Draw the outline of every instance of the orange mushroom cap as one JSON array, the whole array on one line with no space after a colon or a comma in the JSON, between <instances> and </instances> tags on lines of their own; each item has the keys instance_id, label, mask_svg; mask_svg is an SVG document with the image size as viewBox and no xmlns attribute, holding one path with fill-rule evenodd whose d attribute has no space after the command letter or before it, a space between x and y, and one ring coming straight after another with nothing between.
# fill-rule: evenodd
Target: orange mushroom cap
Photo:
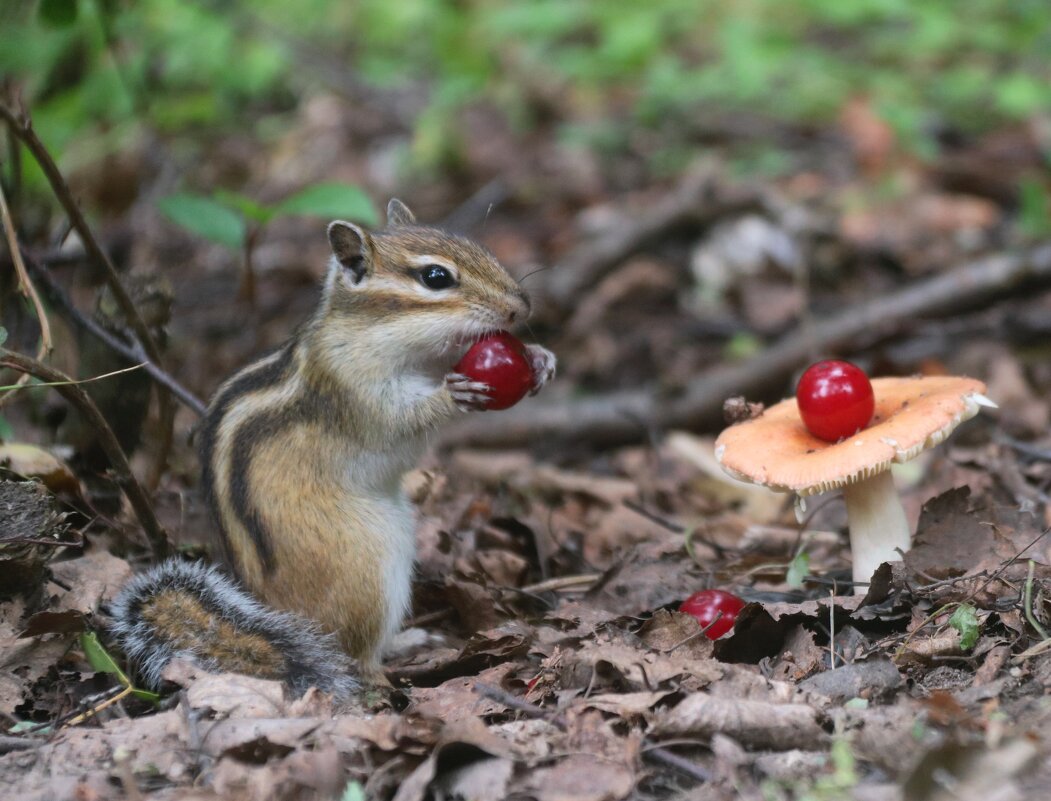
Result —
<instances>
[{"instance_id":1,"label":"orange mushroom cap","mask_svg":"<svg viewBox=\"0 0 1051 801\"><path fill-rule=\"evenodd\" d=\"M875 398L875 410L870 426L834 444L811 435L802 422L795 398L787 399L771 407L758 417L725 429L715 442L715 455L724 469L734 477L781 491L790 491L802 496L821 493L864 480L889 469L892 464L909 461L927 448L943 442L957 426L977 414L979 407L995 405L984 396L985 386L981 381L964 377L934 376L903 378L878 378L871 381Z\"/></svg>"}]
</instances>

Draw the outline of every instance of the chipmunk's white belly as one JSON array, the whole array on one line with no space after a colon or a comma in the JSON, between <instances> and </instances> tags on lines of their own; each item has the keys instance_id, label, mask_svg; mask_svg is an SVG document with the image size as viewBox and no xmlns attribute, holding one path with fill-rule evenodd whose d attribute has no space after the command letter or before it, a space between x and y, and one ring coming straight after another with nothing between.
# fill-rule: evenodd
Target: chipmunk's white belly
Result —
<instances>
[{"instance_id":1,"label":"chipmunk's white belly","mask_svg":"<svg viewBox=\"0 0 1051 801\"><path fill-rule=\"evenodd\" d=\"M349 491L347 501L354 509L352 516L363 529L364 536L374 542L372 553L380 556L379 569L383 586L382 596L376 603L386 603L379 653L400 630L411 603L411 588L416 550L416 510L400 487L404 473L417 463L423 442L412 441L381 453L358 454L348 465L346 478Z\"/></svg>"}]
</instances>

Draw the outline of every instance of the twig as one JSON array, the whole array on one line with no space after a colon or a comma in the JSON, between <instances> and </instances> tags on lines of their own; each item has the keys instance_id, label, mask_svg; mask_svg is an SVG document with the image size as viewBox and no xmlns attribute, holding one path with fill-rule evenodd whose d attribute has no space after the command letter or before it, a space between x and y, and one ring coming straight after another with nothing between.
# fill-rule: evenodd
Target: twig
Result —
<instances>
[{"instance_id":1,"label":"twig","mask_svg":"<svg viewBox=\"0 0 1051 801\"><path fill-rule=\"evenodd\" d=\"M5 103L0 101L0 118L4 119L15 136L26 146L46 176L53 191L66 213L72 226L79 236L88 256L101 270L122 312L146 350L152 361L161 364L159 350L149 330L124 287L116 268L109 256L102 248L93 233L49 151L37 135L28 114L24 109L17 112Z\"/></svg>"},{"instance_id":2,"label":"twig","mask_svg":"<svg viewBox=\"0 0 1051 801\"><path fill-rule=\"evenodd\" d=\"M0 735L0 754L16 751L29 750L37 748L46 743L46 740L40 738L22 737L6 735Z\"/></svg>"},{"instance_id":3,"label":"twig","mask_svg":"<svg viewBox=\"0 0 1051 801\"><path fill-rule=\"evenodd\" d=\"M835 598L834 589L829 589L830 597L829 616L830 636L829 642L830 658L830 662L831 670L835 670L836 666L835 635Z\"/></svg>"},{"instance_id":4,"label":"twig","mask_svg":"<svg viewBox=\"0 0 1051 801\"><path fill-rule=\"evenodd\" d=\"M719 622L723 616L723 611L719 610L711 621L698 631L693 633L670 647L663 651L664 654L670 654L682 646L699 638L708 634L706 633Z\"/></svg>"},{"instance_id":5,"label":"twig","mask_svg":"<svg viewBox=\"0 0 1051 801\"><path fill-rule=\"evenodd\" d=\"M893 337L921 316L955 314L962 308L985 304L996 298L1051 283L1051 243L1020 254L995 256L976 261L846 311L816 324L812 330L799 328L743 364L717 367L694 378L677 398L665 400L656 389L623 391L596 397L558 402L531 401L496 415L477 415L447 428L441 439L443 445L518 446L546 439L581 440L607 444L642 440L648 432L634 420L652 421L657 427L697 429L720 424L723 401L733 395L756 396L782 387L793 371L807 360L811 352L845 352Z\"/></svg>"},{"instance_id":6,"label":"twig","mask_svg":"<svg viewBox=\"0 0 1051 801\"><path fill-rule=\"evenodd\" d=\"M113 350L131 361L143 364L143 369L159 384L166 388L188 408L195 412L198 416L203 416L206 410L206 405L188 389L179 383L174 377L152 361L142 349L129 346L104 328L95 320L85 315L76 308L63 288L57 283L43 263L23 251L23 257L30 273L35 277L47 299L67 320L96 338Z\"/></svg>"},{"instance_id":7,"label":"twig","mask_svg":"<svg viewBox=\"0 0 1051 801\"><path fill-rule=\"evenodd\" d=\"M150 500L134 475L123 451L109 425L87 393L72 378L61 372L24 355L0 348L0 365L30 374L41 380L58 384L55 388L66 400L73 404L95 430L99 438L99 443L111 465L116 482L128 499L148 539L155 558L160 559L170 554L170 547L166 533L156 518Z\"/></svg>"},{"instance_id":8,"label":"twig","mask_svg":"<svg viewBox=\"0 0 1051 801\"><path fill-rule=\"evenodd\" d=\"M77 716L68 722L66 726L73 726L78 725L93 717L106 708L117 703L129 695L134 691L134 686L128 685L115 695Z\"/></svg>"},{"instance_id":9,"label":"twig","mask_svg":"<svg viewBox=\"0 0 1051 801\"><path fill-rule=\"evenodd\" d=\"M1037 620L1033 611L1032 602L1032 594L1035 566L1034 560L1030 559L1028 562L1028 568L1027 579L1024 586L1024 611L1026 618L1040 636L1042 640L1048 640L1051 636Z\"/></svg>"},{"instance_id":10,"label":"twig","mask_svg":"<svg viewBox=\"0 0 1051 801\"><path fill-rule=\"evenodd\" d=\"M644 748L643 753L654 761L676 769L690 776L699 782L709 782L712 775L704 768L662 747Z\"/></svg>"},{"instance_id":11,"label":"twig","mask_svg":"<svg viewBox=\"0 0 1051 801\"><path fill-rule=\"evenodd\" d=\"M563 715L551 712L521 699L495 686L481 682L475 682L474 692L533 718L546 720L564 732L568 728L568 722ZM704 768L644 739L642 753L655 761L675 768L697 780L703 782L710 780L710 774Z\"/></svg>"},{"instance_id":12,"label":"twig","mask_svg":"<svg viewBox=\"0 0 1051 801\"><path fill-rule=\"evenodd\" d=\"M120 309L145 351L150 361L159 366L163 365L159 347L123 285L119 274L109 255L101 246L87 222L70 189L47 148L35 132L28 111L22 108L18 112L0 100L0 115L14 134L28 149L46 176L54 194L65 211L70 223L79 236L88 256L100 269ZM175 417L171 396L163 387L157 390L158 416L163 426L170 428ZM172 440L171 431L161 435L152 475L159 476L167 461Z\"/></svg>"},{"instance_id":13,"label":"twig","mask_svg":"<svg viewBox=\"0 0 1051 801\"><path fill-rule=\"evenodd\" d=\"M31 300L40 328L40 341L36 358L41 361L49 354L52 348L51 330L48 318L35 287L26 271L26 267L21 257L21 251L18 243L17 234L2 185L0 183L0 221L4 228L6 239L14 267L18 277L18 291ZM30 380L28 374L23 374L19 379L20 385ZM0 396L0 406L8 399L9 395Z\"/></svg>"},{"instance_id":14,"label":"twig","mask_svg":"<svg viewBox=\"0 0 1051 801\"><path fill-rule=\"evenodd\" d=\"M593 286L625 259L676 228L702 226L724 216L757 207L761 199L758 192L749 188L724 189L717 188L715 171L706 165L687 175L678 187L650 207L633 215L633 224L623 226L593 242L582 244L568 254L551 274L545 292L544 300L560 315L569 311L582 291Z\"/></svg>"},{"instance_id":15,"label":"twig","mask_svg":"<svg viewBox=\"0 0 1051 801\"><path fill-rule=\"evenodd\" d=\"M960 601L954 601L943 605L927 616L910 632L904 638L893 658L895 661L903 654L906 647L915 635L931 622L954 606L959 606L975 598L977 594L999 577L1026 552L1051 532L1051 528L1045 528L1023 548L1010 558L1004 561L997 570L992 573L985 581L974 589L964 598Z\"/></svg>"},{"instance_id":16,"label":"twig","mask_svg":"<svg viewBox=\"0 0 1051 801\"><path fill-rule=\"evenodd\" d=\"M1032 657L1051 651L1051 639L1045 639L1032 646L1011 659L1011 664L1019 664Z\"/></svg>"}]
</instances>

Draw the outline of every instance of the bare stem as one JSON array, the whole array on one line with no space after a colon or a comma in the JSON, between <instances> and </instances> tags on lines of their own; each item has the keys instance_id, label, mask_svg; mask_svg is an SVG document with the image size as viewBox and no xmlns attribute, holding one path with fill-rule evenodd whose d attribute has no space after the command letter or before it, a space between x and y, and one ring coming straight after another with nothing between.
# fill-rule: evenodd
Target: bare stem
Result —
<instances>
[{"instance_id":1,"label":"bare stem","mask_svg":"<svg viewBox=\"0 0 1051 801\"><path fill-rule=\"evenodd\" d=\"M102 271L107 283L123 313L153 362L160 364L161 360L159 350L149 330L124 287L115 266L94 235L61 173L46 147L36 134L29 116L25 109L18 112L0 101L0 118L4 119L15 136L26 146L45 174L56 197L65 211L72 226L79 236L89 257Z\"/></svg>"},{"instance_id":2,"label":"bare stem","mask_svg":"<svg viewBox=\"0 0 1051 801\"><path fill-rule=\"evenodd\" d=\"M33 306L40 328L40 341L36 359L45 359L52 349L52 339L49 321L36 289L27 272L21 254L17 238L17 233L2 185L0 183L0 220L3 226L7 243L18 279L18 292L29 298ZM29 380L29 374L23 374L19 380L19 384L23 384ZM11 396L5 393L0 399L0 406Z\"/></svg>"},{"instance_id":3,"label":"bare stem","mask_svg":"<svg viewBox=\"0 0 1051 801\"><path fill-rule=\"evenodd\" d=\"M45 296L53 306L75 326L98 339L111 349L133 362L143 363L145 369L156 382L164 387L197 415L202 417L206 410L205 404L164 369L153 363L142 349L126 344L95 321L78 310L62 287L58 283L41 261L23 251L23 257L28 270L38 281Z\"/></svg>"},{"instance_id":4,"label":"bare stem","mask_svg":"<svg viewBox=\"0 0 1051 801\"><path fill-rule=\"evenodd\" d=\"M0 101L0 117L6 121L11 132L26 146L45 174L53 192L65 211L70 223L79 236L88 256L100 269L121 311L152 363L163 366L160 350L157 344L122 283L118 272L110 257L99 243L50 153L33 128L29 112L23 108L16 111L5 103ZM170 394L163 388L157 388L158 414L162 424L170 427L174 418L173 404ZM162 435L152 475L159 477L166 465L172 439L170 431Z\"/></svg>"},{"instance_id":5,"label":"bare stem","mask_svg":"<svg viewBox=\"0 0 1051 801\"><path fill-rule=\"evenodd\" d=\"M134 475L125 455L112 430L88 394L67 375L30 357L0 348L0 366L6 367L32 375L43 381L57 383L56 390L79 411L98 434L99 442L109 461L116 481L131 505L145 532L155 557L159 559L166 557L171 551L167 535L155 516L150 500Z\"/></svg>"}]
</instances>

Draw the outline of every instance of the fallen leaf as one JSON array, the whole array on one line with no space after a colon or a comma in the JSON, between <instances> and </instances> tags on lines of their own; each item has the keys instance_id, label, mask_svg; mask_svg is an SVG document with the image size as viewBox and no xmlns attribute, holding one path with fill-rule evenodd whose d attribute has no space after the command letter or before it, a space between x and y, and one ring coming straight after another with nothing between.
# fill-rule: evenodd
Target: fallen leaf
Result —
<instances>
[{"instance_id":1,"label":"fallen leaf","mask_svg":"<svg viewBox=\"0 0 1051 801\"><path fill-rule=\"evenodd\" d=\"M803 704L780 704L748 700L715 698L703 691L690 695L676 706L661 713L654 724L653 734L657 736L687 736L707 739L718 733L730 736L746 747L785 750L794 748L811 749L828 743L828 735L822 727L819 713L811 707Z\"/></svg>"}]
</instances>

